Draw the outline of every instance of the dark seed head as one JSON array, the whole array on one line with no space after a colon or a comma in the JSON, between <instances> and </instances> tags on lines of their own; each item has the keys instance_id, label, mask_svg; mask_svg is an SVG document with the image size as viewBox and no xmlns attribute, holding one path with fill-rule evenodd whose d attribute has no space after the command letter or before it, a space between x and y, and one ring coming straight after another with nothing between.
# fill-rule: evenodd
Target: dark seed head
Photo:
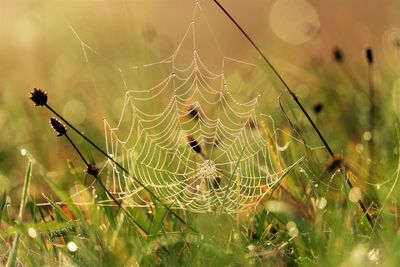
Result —
<instances>
[{"instance_id":1,"label":"dark seed head","mask_svg":"<svg viewBox=\"0 0 400 267\"><path fill-rule=\"evenodd\" d=\"M393 41L395 48L400 48L400 37L397 38Z\"/></svg>"},{"instance_id":2,"label":"dark seed head","mask_svg":"<svg viewBox=\"0 0 400 267\"><path fill-rule=\"evenodd\" d=\"M51 118L50 120L50 124L55 131L56 131L57 135L58 136L62 136L66 134L67 130L65 126L58 120L55 118Z\"/></svg>"},{"instance_id":3,"label":"dark seed head","mask_svg":"<svg viewBox=\"0 0 400 267\"><path fill-rule=\"evenodd\" d=\"M341 49L336 47L337 48L334 48L332 52L333 58L337 63L342 63L344 59L344 57L343 53Z\"/></svg>"},{"instance_id":4,"label":"dark seed head","mask_svg":"<svg viewBox=\"0 0 400 267\"><path fill-rule=\"evenodd\" d=\"M87 167L86 172L91 175L97 178L99 173L99 169L94 165L96 164L89 164Z\"/></svg>"},{"instance_id":5,"label":"dark seed head","mask_svg":"<svg viewBox=\"0 0 400 267\"><path fill-rule=\"evenodd\" d=\"M313 107L313 111L318 114L319 113L322 111L323 107L323 103L321 102L318 102L314 103Z\"/></svg>"},{"instance_id":6,"label":"dark seed head","mask_svg":"<svg viewBox=\"0 0 400 267\"><path fill-rule=\"evenodd\" d=\"M334 157L330 159L327 163L326 170L330 172L334 172L342 167L344 163L344 158L342 156L336 155Z\"/></svg>"},{"instance_id":7,"label":"dark seed head","mask_svg":"<svg viewBox=\"0 0 400 267\"><path fill-rule=\"evenodd\" d=\"M34 102L35 106L43 106L47 104L48 97L47 96L47 92L41 89L34 88L33 91L30 92L30 96L29 98Z\"/></svg>"},{"instance_id":8,"label":"dark seed head","mask_svg":"<svg viewBox=\"0 0 400 267\"><path fill-rule=\"evenodd\" d=\"M373 53L371 48L369 46L366 50L366 56L368 63L369 64L373 64Z\"/></svg>"},{"instance_id":9,"label":"dark seed head","mask_svg":"<svg viewBox=\"0 0 400 267\"><path fill-rule=\"evenodd\" d=\"M187 138L188 142L190 146L196 153L200 154L202 153L201 148L198 142L194 139L192 135L188 135Z\"/></svg>"}]
</instances>

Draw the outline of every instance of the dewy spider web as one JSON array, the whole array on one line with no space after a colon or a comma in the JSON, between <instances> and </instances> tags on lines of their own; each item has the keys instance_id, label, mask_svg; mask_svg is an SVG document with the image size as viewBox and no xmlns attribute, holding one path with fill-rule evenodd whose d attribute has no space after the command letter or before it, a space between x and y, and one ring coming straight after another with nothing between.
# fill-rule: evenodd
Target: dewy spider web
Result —
<instances>
[{"instance_id":1,"label":"dewy spider web","mask_svg":"<svg viewBox=\"0 0 400 267\"><path fill-rule=\"evenodd\" d=\"M151 207L152 202L145 190L136 183L132 177L138 179L157 195L166 204L172 208L189 210L195 212L221 211L225 213L235 213L255 206L297 161L287 162L281 155L284 148L278 146L278 133L273 127L272 117L260 113L259 97L247 95L244 100L234 97L226 78L225 67L228 62L255 68L253 64L222 56L222 73L215 73L206 66L204 59L197 48L196 39L196 25L197 13L202 12L200 4L196 2L193 14L193 18L176 50L166 59L142 66L135 66L125 69L118 68L126 90L126 94L119 123L114 127L105 119L105 129L107 152L117 161L129 171L129 175L121 171L112 161L108 161L103 170L109 167L113 171L106 182L110 191L123 200L123 205L135 207ZM128 74L150 72L155 75L161 69L170 71L163 78L150 85L131 87L127 79ZM79 38L87 60L86 50L99 54ZM196 152L190 140L197 142L201 151ZM184 52L188 43L190 54L189 61ZM100 202L105 205L112 205L112 200ZM128 120L130 129L124 126ZM296 140L290 136L290 141Z\"/></svg>"}]
</instances>

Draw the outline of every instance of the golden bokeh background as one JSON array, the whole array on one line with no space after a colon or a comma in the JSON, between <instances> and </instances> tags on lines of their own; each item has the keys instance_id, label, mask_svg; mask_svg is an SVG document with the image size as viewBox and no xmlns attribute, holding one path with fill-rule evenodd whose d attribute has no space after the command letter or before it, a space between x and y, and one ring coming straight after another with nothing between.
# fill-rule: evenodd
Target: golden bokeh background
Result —
<instances>
[{"instance_id":1,"label":"golden bokeh background","mask_svg":"<svg viewBox=\"0 0 400 267\"><path fill-rule=\"evenodd\" d=\"M49 171L65 170L67 158L77 161L76 155L63 140L57 140L47 122L50 115L46 110L34 107L27 97L33 87L43 88L48 91L51 104L99 144L104 145L103 117L113 121L117 120L123 100L124 90L118 69L112 66L126 67L154 62L170 55L177 45L191 20L195 1L189 0L148 0L100 1L94 0L74 1L18 1L0 0L0 188L7 188L13 192L21 187L26 159L20 152L23 148ZM220 1L270 58L282 74L294 88L311 87L313 73L309 66L314 60L322 60L333 66L331 55L333 47L340 47L349 63L358 73L358 66L363 64L363 51L366 46L373 47L379 68L396 77L400 74L400 2L396 0L375 1L371 0L337 0L333 1L303 0L272 0L232 1ZM212 1L200 0L200 4L221 49L226 56L253 60L258 57L254 50L220 11ZM204 46L208 45L209 53L214 53L217 48L214 42L206 38L201 41ZM389 90L396 84L386 83ZM201 25L199 32L208 31ZM70 181L59 179L66 184Z\"/></svg>"}]
</instances>

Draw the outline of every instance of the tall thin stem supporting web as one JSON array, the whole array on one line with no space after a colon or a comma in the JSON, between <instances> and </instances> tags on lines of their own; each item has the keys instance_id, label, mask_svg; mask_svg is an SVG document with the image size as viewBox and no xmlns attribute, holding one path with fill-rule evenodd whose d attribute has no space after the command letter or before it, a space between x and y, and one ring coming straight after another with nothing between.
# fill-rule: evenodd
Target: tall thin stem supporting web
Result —
<instances>
[{"instance_id":1,"label":"tall thin stem supporting web","mask_svg":"<svg viewBox=\"0 0 400 267\"><path fill-rule=\"evenodd\" d=\"M142 187L137 184L132 177L138 179L149 188L166 204L172 208L188 210L194 212L206 212L219 210L225 213L234 213L255 207L263 198L300 159L284 156L287 145L298 140L274 128L272 117L261 113L260 95L254 93L254 88L245 88L238 92L231 88L238 88L228 81L227 65L235 65L247 68L251 71L257 65L224 56L218 46L219 55L221 59L220 70L216 71L207 66L207 54L203 55L198 43L197 21L200 17L208 23L200 5L196 3L194 8L193 17L175 51L167 58L154 63L126 68L113 67L120 73L126 93L119 122L115 127L108 120L104 120L107 153L129 171L129 175L123 172L112 161L108 161L102 170L111 169L110 175L106 183L110 191L127 206L138 207L151 207L154 203ZM84 43L74 31L80 41L87 61L89 51L98 56L97 51ZM287 142L285 146L279 146L277 141L282 138ZM112 200L100 202L105 205L112 205ZM211 42L217 42L211 31L212 38Z\"/></svg>"}]
</instances>

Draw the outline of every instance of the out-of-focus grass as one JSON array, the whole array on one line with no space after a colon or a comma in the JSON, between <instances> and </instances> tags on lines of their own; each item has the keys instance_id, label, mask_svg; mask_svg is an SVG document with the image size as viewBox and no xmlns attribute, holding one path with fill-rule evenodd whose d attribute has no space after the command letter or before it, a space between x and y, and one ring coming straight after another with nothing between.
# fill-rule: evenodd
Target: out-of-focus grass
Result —
<instances>
[{"instance_id":1,"label":"out-of-focus grass","mask_svg":"<svg viewBox=\"0 0 400 267\"><path fill-rule=\"evenodd\" d=\"M383 211L374 206L368 210L374 215L381 214L373 232L355 204L348 200L344 177L337 173L330 182L332 174L324 171L328 157L323 150L312 152L303 163L286 177L284 185L292 196L279 191L272 198L290 205L295 212L280 211L270 212L267 204L250 213L235 217L179 212L196 231L180 223L158 205L153 218L145 210L131 209L135 218L151 230L151 236L146 239L142 238L135 227L115 208L98 206L95 199L93 205L83 207L50 205L47 209L36 207L35 203L46 201L41 192L54 201L71 202L68 192L75 183L83 183L82 166L72 149L62 140L57 140L47 123L49 114L43 109L34 108L27 98L29 89L36 86L46 88L51 98L51 103L97 143L104 144L102 118L117 121L123 99L124 88L117 69L107 65L101 57L105 56L116 65L125 67L153 62L170 54L186 27L179 24L190 20L193 3L178 1L170 3L151 3L123 1L117 4L98 1L68 2L27 1L22 4L3 0L1 8L2 23L0 27L1 46L0 53L0 126L1 130L0 163L0 188L6 190L0 204L1 261L6 262L16 231L20 234L21 241L18 250L18 261L28 266L69 264L82 265L195 265L278 265L291 264L327 266L363 266L381 264L394 267L399 259L398 250L399 246L397 205L399 193L397 187L399 142L395 126L398 121L398 70L400 65L395 44L388 51L387 42L382 33L393 24L379 23L381 17L372 22L370 43L376 52L375 83L377 91L377 119L375 145L374 177L367 177L368 164L367 143L362 136L368 128L368 100L362 91L367 89L367 66L362 53L364 48L345 38L332 40L329 31L322 31L319 37L309 45L294 47L285 44L282 49L268 28L264 37L258 23L249 30L268 52L276 55L279 68L288 78L308 110L312 113L312 105L317 102L323 103L323 110L313 117L336 152L345 155L355 184L363 189L364 199L368 206L373 200ZM205 4L216 23L214 27L225 52L254 59L254 52L210 4ZM14 222L21 193L26 160L19 152L23 147L35 160L29 208L30 212L25 214L23 226ZM283 101L289 116L307 142L315 146L321 144L299 111L285 95ZM278 107L275 95L269 98L264 95L263 100L273 106L265 108L282 128L289 127ZM259 86L282 88L266 68L262 75L255 78ZM330 57L331 47L343 44L345 59L342 64L335 63ZM100 56L92 53L86 48L89 65L86 61L79 38L98 51ZM76 172L69 172L65 159L71 159L77 165ZM67 244L72 241L79 247L75 253L67 249ZM327 207L319 209L316 200L327 199ZM294 222L299 234L293 238L293 225L288 222ZM241 13L240 18L246 27L247 15ZM304 61L295 68L289 62ZM319 45L318 40L328 40L326 46ZM152 22L144 18L151 11ZM164 15L170 18L162 27ZM98 187L100 199L106 196ZM239 3L237 8L252 8ZM358 8L357 13L362 18L363 11ZM177 5L186 12L177 12ZM76 137L76 142L82 146L82 141ZM101 157L94 152L96 158L101 161ZM372 11L365 7L365 14ZM285 60L284 53L291 56ZM239 80L240 75L231 78Z\"/></svg>"}]
</instances>

